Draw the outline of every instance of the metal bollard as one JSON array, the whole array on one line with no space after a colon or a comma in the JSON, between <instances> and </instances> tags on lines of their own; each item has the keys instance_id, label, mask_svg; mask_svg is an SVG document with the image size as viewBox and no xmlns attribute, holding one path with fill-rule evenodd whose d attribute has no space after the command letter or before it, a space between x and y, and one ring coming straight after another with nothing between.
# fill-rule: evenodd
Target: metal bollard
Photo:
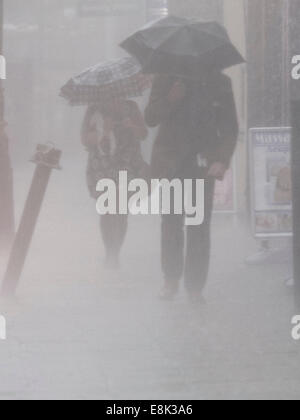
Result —
<instances>
[{"instance_id":1,"label":"metal bollard","mask_svg":"<svg viewBox=\"0 0 300 420\"><path fill-rule=\"evenodd\" d=\"M35 171L21 220L20 225L15 238L10 256L6 273L2 284L1 295L8 296L14 295L19 282L26 259L34 232L38 219L49 181L52 169L60 169L59 164L61 155L61 151L55 149L49 146L39 145L35 155L31 161L37 165Z\"/></svg>"}]
</instances>

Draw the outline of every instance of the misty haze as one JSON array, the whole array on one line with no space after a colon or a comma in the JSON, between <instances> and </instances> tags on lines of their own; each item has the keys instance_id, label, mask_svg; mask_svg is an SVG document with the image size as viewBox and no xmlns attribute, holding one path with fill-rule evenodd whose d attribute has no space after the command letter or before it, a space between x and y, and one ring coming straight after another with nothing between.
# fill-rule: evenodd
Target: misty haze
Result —
<instances>
[{"instance_id":1,"label":"misty haze","mask_svg":"<svg viewBox=\"0 0 300 420\"><path fill-rule=\"evenodd\" d=\"M62 399L81 400L275 400L300 399L299 339L300 287L297 239L299 222L293 226L293 206L297 218L299 189L292 177L298 178L298 150L300 102L299 60L300 48L300 0L109 0L1 0L0 5L0 34L0 253L0 400ZM151 190L151 180L178 181L183 191L167 190L168 211L163 215L158 211L159 191ZM128 204L131 200L132 210L106 215L104 209ZM194 180L190 201L184 193L186 180ZM128 183L117 183L121 171L127 171Z\"/></svg>"}]
</instances>

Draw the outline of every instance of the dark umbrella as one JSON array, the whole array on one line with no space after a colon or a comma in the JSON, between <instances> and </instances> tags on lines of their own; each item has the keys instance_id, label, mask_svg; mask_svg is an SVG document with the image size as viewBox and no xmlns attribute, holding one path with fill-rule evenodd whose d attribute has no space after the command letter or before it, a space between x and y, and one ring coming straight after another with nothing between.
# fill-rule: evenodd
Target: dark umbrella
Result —
<instances>
[{"instance_id":1,"label":"dark umbrella","mask_svg":"<svg viewBox=\"0 0 300 420\"><path fill-rule=\"evenodd\" d=\"M61 90L60 95L66 99L72 105L100 104L112 100L121 98L128 99L142 96L145 90L151 86L151 78L142 73L140 64L132 57L126 57L120 59L101 63L93 67L88 69L79 75L71 79Z\"/></svg>"},{"instance_id":2,"label":"dark umbrella","mask_svg":"<svg viewBox=\"0 0 300 420\"><path fill-rule=\"evenodd\" d=\"M246 62L241 55L231 42L227 32L224 27L216 22L201 22L170 16L152 24L146 26L123 42L121 45L127 52L139 60L145 73L173 74L178 76L192 78L198 78L201 72L213 69L223 70L232 66Z\"/></svg>"}]
</instances>

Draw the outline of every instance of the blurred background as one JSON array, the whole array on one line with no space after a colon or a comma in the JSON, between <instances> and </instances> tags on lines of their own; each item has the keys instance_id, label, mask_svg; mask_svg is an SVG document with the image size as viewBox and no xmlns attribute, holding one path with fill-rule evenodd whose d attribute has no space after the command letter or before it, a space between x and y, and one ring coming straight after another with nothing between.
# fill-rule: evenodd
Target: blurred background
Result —
<instances>
[{"instance_id":1,"label":"blurred background","mask_svg":"<svg viewBox=\"0 0 300 420\"><path fill-rule=\"evenodd\" d=\"M291 340L291 317L294 313L293 290L285 285L292 277L291 227L274 235L253 234L253 210L249 129L257 128L290 127L290 71L294 39L300 37L299 0L25 0L5 0L0 2L3 51L7 64L7 80L2 81L1 124L8 136L1 134L0 201L0 240L1 246L0 273L4 272L10 244L19 221L31 182L34 166L29 161L37 144L50 142L63 151L62 171L53 173L18 292L19 303L0 302L0 313L7 316L9 341L0 344L0 398L138 398L169 399L300 398L299 345ZM205 308L189 308L183 297L171 305L158 302L156 295L161 283L159 248L160 222L156 217L132 218L121 273L107 273L102 266L103 249L98 230L98 219L85 184L86 153L80 142L80 131L85 108L71 107L59 96L60 87L71 77L96 63L125 55L118 44L147 22L169 14L216 21L225 24L233 42L247 59L247 64L228 71L233 80L240 123L239 142L229 181L217 187L216 208L213 225L213 258ZM144 158L149 161L155 134L153 130L143 146ZM147 102L146 94L139 102L143 108Z\"/></svg>"}]
</instances>

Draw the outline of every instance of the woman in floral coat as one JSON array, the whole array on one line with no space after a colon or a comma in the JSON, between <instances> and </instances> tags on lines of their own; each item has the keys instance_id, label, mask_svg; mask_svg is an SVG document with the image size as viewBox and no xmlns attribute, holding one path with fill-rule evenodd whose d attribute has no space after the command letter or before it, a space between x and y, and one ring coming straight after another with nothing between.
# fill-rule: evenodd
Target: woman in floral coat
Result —
<instances>
[{"instance_id":1,"label":"woman in floral coat","mask_svg":"<svg viewBox=\"0 0 300 420\"><path fill-rule=\"evenodd\" d=\"M148 167L141 154L141 141L146 139L148 132L142 115L136 102L129 100L120 100L105 106L92 105L88 108L83 122L82 133L82 141L88 152L87 179L88 186L91 196L97 200L98 194L96 190L96 186L99 180L106 178L113 179L118 186L119 172L127 170L129 180L135 178L143 178L147 177ZM102 236L106 251L106 264L107 268L114 269L119 267L119 260L121 249L127 233L128 223L128 215L109 215L101 216L100 224Z\"/></svg>"}]
</instances>

